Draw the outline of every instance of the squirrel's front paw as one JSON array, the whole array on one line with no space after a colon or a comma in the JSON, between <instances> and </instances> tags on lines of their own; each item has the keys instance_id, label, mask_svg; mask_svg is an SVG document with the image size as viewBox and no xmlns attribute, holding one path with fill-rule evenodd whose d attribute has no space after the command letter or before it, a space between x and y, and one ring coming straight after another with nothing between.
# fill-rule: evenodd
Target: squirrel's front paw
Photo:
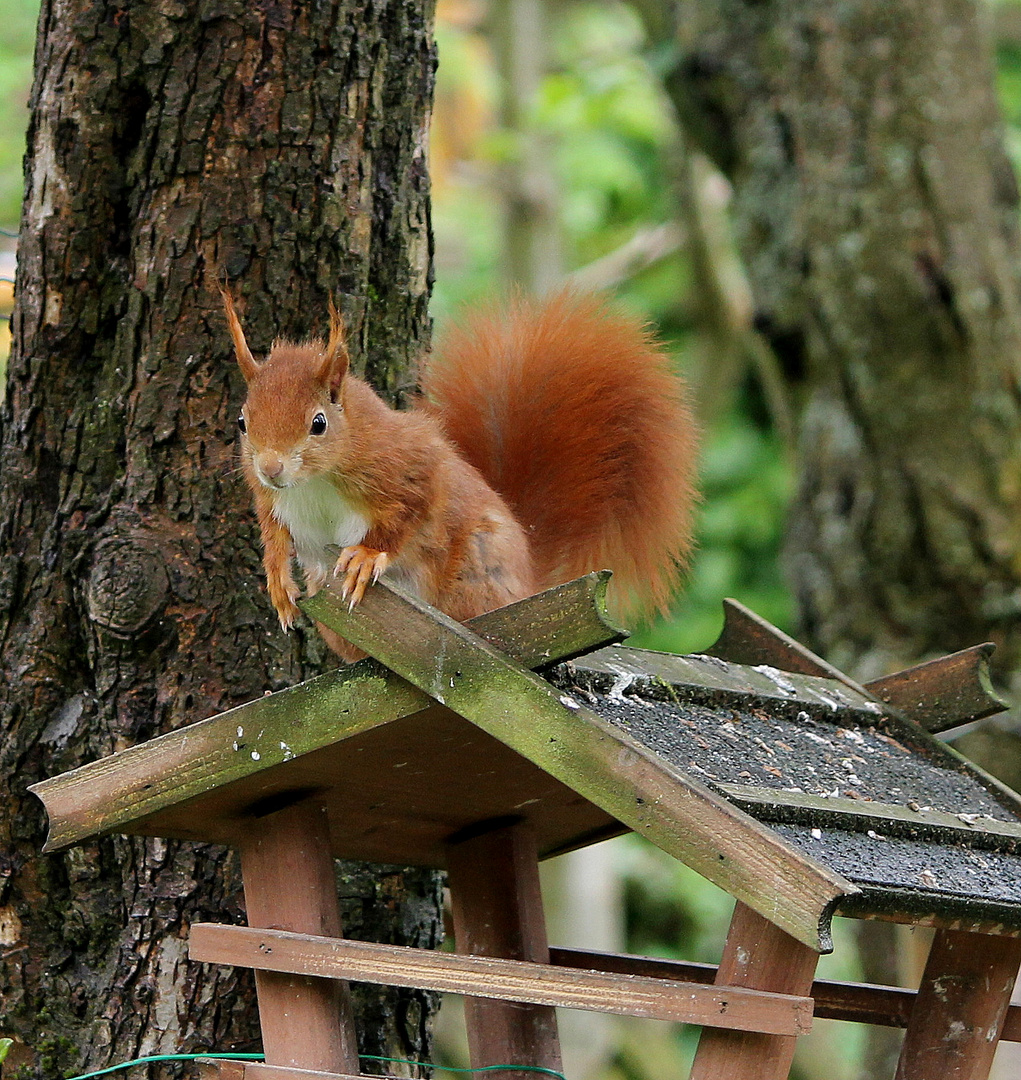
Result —
<instances>
[{"instance_id":1,"label":"squirrel's front paw","mask_svg":"<svg viewBox=\"0 0 1021 1080\"><path fill-rule=\"evenodd\" d=\"M268 587L271 601L278 615L281 627L285 632L291 629L301 612L295 603L302 593L293 581L280 583L270 582Z\"/></svg>"},{"instance_id":2,"label":"squirrel's front paw","mask_svg":"<svg viewBox=\"0 0 1021 1080\"><path fill-rule=\"evenodd\" d=\"M349 600L349 607L352 608L361 601L369 584L377 582L388 566L389 558L388 553L358 545L343 549L334 569L334 576L344 575L341 591L343 599Z\"/></svg>"}]
</instances>

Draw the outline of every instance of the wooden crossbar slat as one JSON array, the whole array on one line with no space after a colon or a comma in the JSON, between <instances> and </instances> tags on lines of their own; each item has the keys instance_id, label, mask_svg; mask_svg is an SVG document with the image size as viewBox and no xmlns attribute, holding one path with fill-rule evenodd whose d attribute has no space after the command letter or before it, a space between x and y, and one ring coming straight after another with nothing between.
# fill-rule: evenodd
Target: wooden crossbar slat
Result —
<instances>
[{"instance_id":1,"label":"wooden crossbar slat","mask_svg":"<svg viewBox=\"0 0 1021 1080\"><path fill-rule=\"evenodd\" d=\"M898 1028L907 1028L917 995L917 990L879 984L814 980L812 987L815 1017ZM711 964L557 947L550 950L553 965L627 975L638 975L711 985L715 978L718 966ZM1021 1042L1021 1005L1011 1005L1008 1009L1000 1038L1004 1041Z\"/></svg>"},{"instance_id":2,"label":"wooden crossbar slat","mask_svg":"<svg viewBox=\"0 0 1021 1080\"><path fill-rule=\"evenodd\" d=\"M431 951L219 924L196 924L191 927L189 953L191 960L453 993L782 1035L801 1035L811 1030L812 1002L810 998L734 988L698 985L638 976L621 976L589 971L567 970L521 961L439 953Z\"/></svg>"},{"instance_id":3,"label":"wooden crossbar slat","mask_svg":"<svg viewBox=\"0 0 1021 1080\"><path fill-rule=\"evenodd\" d=\"M920 808L878 801L868 801L746 784L723 783L719 786L733 800L761 820L775 820L855 830L863 832L870 828L895 836L932 838L947 844L994 848L1021 840L1021 822L943 812L930 807Z\"/></svg>"}]
</instances>

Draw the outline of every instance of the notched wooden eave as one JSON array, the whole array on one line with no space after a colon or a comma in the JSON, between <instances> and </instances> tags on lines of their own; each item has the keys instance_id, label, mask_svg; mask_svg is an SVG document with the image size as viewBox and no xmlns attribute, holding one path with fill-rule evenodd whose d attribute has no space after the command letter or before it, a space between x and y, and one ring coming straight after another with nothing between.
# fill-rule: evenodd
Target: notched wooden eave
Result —
<instances>
[{"instance_id":1,"label":"notched wooden eave","mask_svg":"<svg viewBox=\"0 0 1021 1080\"><path fill-rule=\"evenodd\" d=\"M916 890L866 886L839 902L834 913L841 916L946 929L953 929L985 934L1015 937L1021 936L1021 905L975 900L962 897Z\"/></svg>"}]
</instances>

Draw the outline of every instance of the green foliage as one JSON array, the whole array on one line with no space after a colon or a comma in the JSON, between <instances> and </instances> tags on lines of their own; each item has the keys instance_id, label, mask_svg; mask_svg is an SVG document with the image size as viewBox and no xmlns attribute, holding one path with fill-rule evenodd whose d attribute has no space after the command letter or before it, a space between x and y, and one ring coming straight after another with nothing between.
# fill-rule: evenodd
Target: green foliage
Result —
<instances>
[{"instance_id":1,"label":"green foliage","mask_svg":"<svg viewBox=\"0 0 1021 1080\"><path fill-rule=\"evenodd\" d=\"M22 175L21 168L28 117L27 104L31 80L36 21L39 7L38 0L5 0L3 7L5 30L0 39L0 134L0 216L0 226L14 230L19 219L22 190Z\"/></svg>"},{"instance_id":2,"label":"green foliage","mask_svg":"<svg viewBox=\"0 0 1021 1080\"><path fill-rule=\"evenodd\" d=\"M666 181L666 160L677 139L668 101L640 54L644 35L635 11L623 5L584 4L568 9L556 26L554 70L545 81L536 121L554 148L554 163L562 194L562 221L574 263L582 264L616 248L631 236L637 224L655 224L673 217L670 182Z\"/></svg>"},{"instance_id":3,"label":"green foliage","mask_svg":"<svg viewBox=\"0 0 1021 1080\"><path fill-rule=\"evenodd\" d=\"M552 69L544 81L531 118L531 130L549 151L549 163L554 174L568 271L615 250L643 226L657 225L674 217L670 160L674 152L675 132L669 104L641 54L642 29L635 13L624 4L580 4L550 9ZM496 127L495 114L496 85L488 51L471 45L479 40L478 28L441 22L437 34L440 59L433 144L434 203L433 220L436 236L436 280L433 308L439 326L461 306L500 292L500 207L494 196L498 166L518 152L514 137ZM667 309L651 304L645 288L657 275L628 282L623 295L635 308L661 319L678 300L680 267L676 259L667 270L670 288L652 287ZM448 127L469 128L479 125L478 137L467 146L445 132Z\"/></svg>"},{"instance_id":4,"label":"green foliage","mask_svg":"<svg viewBox=\"0 0 1021 1080\"><path fill-rule=\"evenodd\" d=\"M709 647L722 629L722 598L734 596L779 627L787 629L791 620L790 598L780 575L778 553L785 509L791 485L790 471L777 437L735 407L707 441L701 471L702 504L698 532L698 548L684 589L672 616L638 632L632 637L632 644L665 651L690 652Z\"/></svg>"}]
</instances>

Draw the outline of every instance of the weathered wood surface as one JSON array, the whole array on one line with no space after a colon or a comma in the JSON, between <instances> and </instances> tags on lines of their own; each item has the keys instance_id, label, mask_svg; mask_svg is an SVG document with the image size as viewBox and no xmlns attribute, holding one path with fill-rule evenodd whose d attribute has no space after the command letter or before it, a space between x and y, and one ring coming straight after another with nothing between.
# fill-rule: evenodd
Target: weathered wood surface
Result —
<instances>
[{"instance_id":1,"label":"weathered wood surface","mask_svg":"<svg viewBox=\"0 0 1021 1080\"><path fill-rule=\"evenodd\" d=\"M543 909L535 834L528 822L520 821L477 830L449 845L447 862L455 945L457 954L503 958L549 965L549 947ZM512 1062L562 1071L556 1011L552 1006L469 996L463 1001L471 1066L477 1069ZM523 1080L530 1080L528 1073L511 1073Z\"/></svg>"},{"instance_id":2,"label":"weathered wood surface","mask_svg":"<svg viewBox=\"0 0 1021 1080\"><path fill-rule=\"evenodd\" d=\"M526 816L536 828L543 856L625 832L627 827L496 739L448 709L434 705L234 781L191 800L166 806L158 813L128 826L133 831L162 836L236 843L255 816L315 790L328 805L334 854L340 858L398 865L445 867L447 838L473 822L509 815Z\"/></svg>"},{"instance_id":3,"label":"weathered wood surface","mask_svg":"<svg viewBox=\"0 0 1021 1080\"><path fill-rule=\"evenodd\" d=\"M769 665L786 672L827 678L840 683L865 699L871 698L866 689L802 644L732 598L723 600L724 626L716 642L706 651L708 655L750 666Z\"/></svg>"},{"instance_id":4,"label":"weathered wood surface","mask_svg":"<svg viewBox=\"0 0 1021 1080\"><path fill-rule=\"evenodd\" d=\"M434 697L645 837L820 952L830 949L829 920L836 901L857 891L851 882L793 849L711 789L670 765L618 728L496 650L466 627L392 588L371 590L373 599L350 611L337 591L327 587L308 602L312 615ZM401 626L399 639L392 631Z\"/></svg>"},{"instance_id":5,"label":"weathered wood surface","mask_svg":"<svg viewBox=\"0 0 1021 1080\"><path fill-rule=\"evenodd\" d=\"M866 983L844 982L816 979L811 988L815 1017L899 1028L907 1028L918 991L900 987ZM716 981L717 965L556 947L550 949L551 962L558 966L679 980L707 985ZM1021 1042L1021 1006L1012 1005L1008 1009L1001 1036L1001 1040Z\"/></svg>"},{"instance_id":6,"label":"weathered wood surface","mask_svg":"<svg viewBox=\"0 0 1021 1080\"><path fill-rule=\"evenodd\" d=\"M1002 711L1009 706L993 689L989 668L989 659L995 647L992 643L981 644L892 674L863 685L856 682L810 650L738 602L729 598L724 601L725 622L722 633L706 654L745 665L772 665L784 671L825 677L842 683L865 697L878 701L931 732L940 732Z\"/></svg>"},{"instance_id":7,"label":"weathered wood surface","mask_svg":"<svg viewBox=\"0 0 1021 1080\"><path fill-rule=\"evenodd\" d=\"M841 907L838 915L864 920L891 922L935 929L956 930L995 937L1010 938L1021 938L1021 921L1016 908L968 901L963 904L955 904L952 897L940 895L937 901L940 911L936 912L930 895L928 904L924 903L916 890L865 887L859 895L848 899Z\"/></svg>"},{"instance_id":8,"label":"weathered wood surface","mask_svg":"<svg viewBox=\"0 0 1021 1080\"><path fill-rule=\"evenodd\" d=\"M745 905L738 903L735 907L715 985L751 987L782 994L809 995L819 957L810 949ZM792 1062L796 1040L791 1033L775 1034L705 1028L701 1034L689 1080L786 1080Z\"/></svg>"},{"instance_id":9,"label":"weathered wood surface","mask_svg":"<svg viewBox=\"0 0 1021 1080\"><path fill-rule=\"evenodd\" d=\"M866 688L871 694L892 706L930 732L939 732L1001 712L1009 707L1008 703L996 693L991 680L989 662L996 645L984 643L901 671L867 683Z\"/></svg>"},{"instance_id":10,"label":"weathered wood surface","mask_svg":"<svg viewBox=\"0 0 1021 1080\"><path fill-rule=\"evenodd\" d=\"M51 825L45 851L52 851L105 831L129 831L148 816L308 753L429 707L432 701L394 673L368 660L251 702L30 787L45 804ZM602 602L607 577L606 573L592 574L472 621L471 626L526 665L542 666L619 639L622 632L604 619Z\"/></svg>"},{"instance_id":11,"label":"weathered wood surface","mask_svg":"<svg viewBox=\"0 0 1021 1080\"><path fill-rule=\"evenodd\" d=\"M271 814L251 826L240 847L247 919L250 926L279 928L295 932L339 937L342 932L336 880L325 807L314 797ZM264 1054L269 1064L337 1072L358 1072L357 1039L350 990L345 982L258 970L255 976Z\"/></svg>"},{"instance_id":12,"label":"weathered wood surface","mask_svg":"<svg viewBox=\"0 0 1021 1080\"><path fill-rule=\"evenodd\" d=\"M628 687L629 692L654 691L657 683L663 691L668 684L677 700L718 701L723 708L731 702L738 707L753 704L768 708L775 704L830 713L838 709L850 723L873 724L883 715L884 707L881 703L827 677L786 672L764 663L753 667L727 661L708 654L674 655L618 645L598 650L576 660L574 665L579 672L588 672L615 677Z\"/></svg>"},{"instance_id":13,"label":"weathered wood surface","mask_svg":"<svg viewBox=\"0 0 1021 1080\"><path fill-rule=\"evenodd\" d=\"M981 847L1001 848L1021 841L1021 822L1002 821L990 817L967 814L953 814L929 808L851 799L838 796L828 797L761 786L729 784L719 785L728 796L758 819L783 821L861 831L876 830L889 834L934 839L945 843Z\"/></svg>"},{"instance_id":14,"label":"weathered wood surface","mask_svg":"<svg viewBox=\"0 0 1021 1080\"><path fill-rule=\"evenodd\" d=\"M744 664L773 664L786 670L827 677L840 682L875 707L890 714L897 737L921 750L938 763L972 773L1006 807L1021 817L1021 799L1016 792L945 744L931 737L930 730L942 730L973 719L970 710L984 701L989 708L992 703L987 669L983 671L983 646L951 655L945 679L937 673L943 660L934 660L922 678L942 684L943 708L936 714L932 700L921 699L916 706L919 715L917 721L909 708L902 708L908 697L898 691L899 701L887 706L875 691L895 685L902 691L911 680L914 668L863 687L809 650L733 599L724 602L725 626L720 636L707 654L715 656L727 655ZM951 702L946 680L960 677L966 684L961 690L964 716L950 722ZM927 729L926 722L937 716L940 727ZM932 695L937 698L940 692L934 689Z\"/></svg>"},{"instance_id":15,"label":"weathered wood surface","mask_svg":"<svg viewBox=\"0 0 1021 1080\"><path fill-rule=\"evenodd\" d=\"M194 924L190 931L189 950L191 960L422 989L647 1018L790 1035L802 1034L811 1029L812 1001L805 995L787 995L729 986L704 986L637 976L630 977L564 969L521 961L453 954L220 924Z\"/></svg>"},{"instance_id":16,"label":"weathered wood surface","mask_svg":"<svg viewBox=\"0 0 1021 1080\"><path fill-rule=\"evenodd\" d=\"M1021 961L1021 940L996 938L956 931L939 930L934 938L898 1063L896 1080L987 1080Z\"/></svg>"}]
</instances>

